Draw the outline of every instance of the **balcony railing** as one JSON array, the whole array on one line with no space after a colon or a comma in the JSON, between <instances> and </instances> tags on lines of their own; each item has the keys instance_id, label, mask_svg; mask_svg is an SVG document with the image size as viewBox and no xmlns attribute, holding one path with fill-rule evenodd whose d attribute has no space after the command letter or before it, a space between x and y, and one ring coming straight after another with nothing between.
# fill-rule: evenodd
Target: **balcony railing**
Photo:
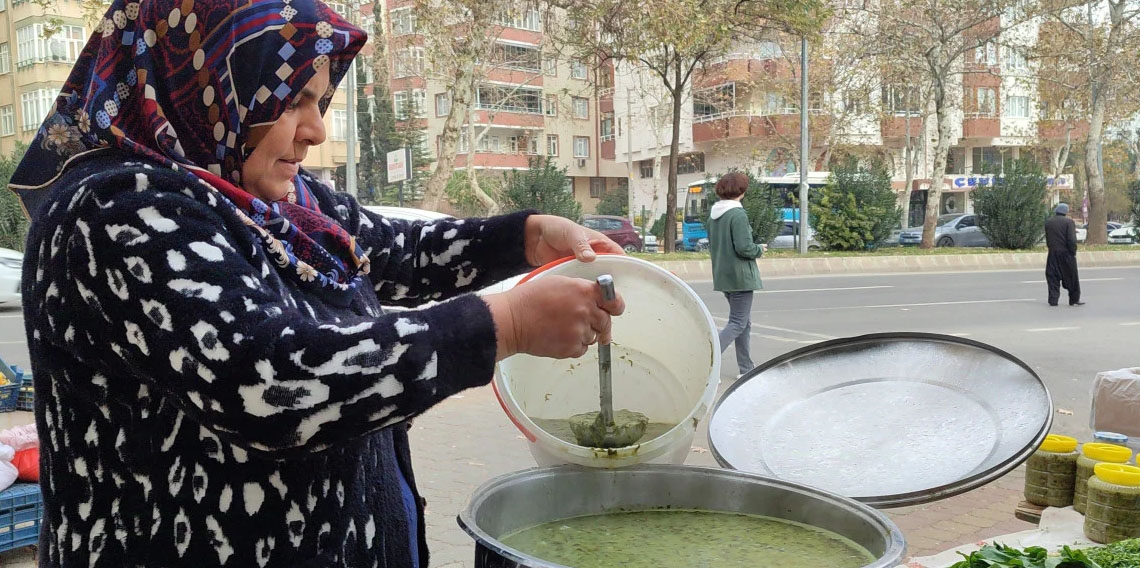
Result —
<instances>
[{"instance_id":1,"label":"balcony railing","mask_svg":"<svg viewBox=\"0 0 1140 568\"><path fill-rule=\"evenodd\" d=\"M612 97L615 91L614 87L610 87L606 88L603 88L598 91L598 97L603 98Z\"/></svg>"},{"instance_id":2,"label":"balcony railing","mask_svg":"<svg viewBox=\"0 0 1140 568\"><path fill-rule=\"evenodd\" d=\"M608 134L610 135L603 135L600 137L600 141L603 142L611 141L616 139L616 135L612 134Z\"/></svg>"},{"instance_id":3,"label":"balcony railing","mask_svg":"<svg viewBox=\"0 0 1140 568\"><path fill-rule=\"evenodd\" d=\"M964 119L993 119L998 117L997 113L993 111L977 111L975 112L970 112L964 113Z\"/></svg>"},{"instance_id":4,"label":"balcony railing","mask_svg":"<svg viewBox=\"0 0 1140 568\"><path fill-rule=\"evenodd\" d=\"M537 106L526 106L507 104L486 104L477 102L473 105L476 110L482 110L494 112L508 112L526 114L542 115L543 111L541 105Z\"/></svg>"},{"instance_id":5,"label":"balcony railing","mask_svg":"<svg viewBox=\"0 0 1140 568\"><path fill-rule=\"evenodd\" d=\"M754 111L743 109L737 109L711 114L694 116L693 123L701 123L736 117L760 117L769 116L798 115L800 112L798 107L782 107L758 111ZM821 115L825 114L825 109L808 109L809 115Z\"/></svg>"}]
</instances>

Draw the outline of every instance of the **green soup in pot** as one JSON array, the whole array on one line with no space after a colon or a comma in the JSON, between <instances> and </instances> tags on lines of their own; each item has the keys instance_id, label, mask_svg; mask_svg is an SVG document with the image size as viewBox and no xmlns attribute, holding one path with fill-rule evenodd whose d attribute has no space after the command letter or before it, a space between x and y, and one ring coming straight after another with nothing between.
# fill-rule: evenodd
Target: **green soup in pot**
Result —
<instances>
[{"instance_id":1,"label":"green soup in pot","mask_svg":"<svg viewBox=\"0 0 1140 568\"><path fill-rule=\"evenodd\" d=\"M815 527L776 518L732 513L686 510L649 510L574 517L547 523L513 533L498 539L505 545L536 558L574 568L688 568L703 566L726 568L860 568L874 562L874 556L864 548L837 534Z\"/></svg>"}]
</instances>

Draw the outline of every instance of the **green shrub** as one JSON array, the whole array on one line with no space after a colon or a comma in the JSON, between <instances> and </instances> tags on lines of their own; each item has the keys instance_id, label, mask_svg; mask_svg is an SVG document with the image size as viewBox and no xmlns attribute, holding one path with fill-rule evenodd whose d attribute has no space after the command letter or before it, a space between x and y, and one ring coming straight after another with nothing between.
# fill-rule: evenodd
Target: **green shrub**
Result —
<instances>
[{"instance_id":1,"label":"green shrub","mask_svg":"<svg viewBox=\"0 0 1140 568\"><path fill-rule=\"evenodd\" d=\"M867 164L860 164L855 157L850 156L841 160L833 170L828 185L813 191L809 203L809 215L815 239L828 249L849 251L873 249L884 243L898 226L901 213L895 193L891 187L891 176L884 163L877 160Z\"/></svg>"},{"instance_id":2,"label":"green shrub","mask_svg":"<svg viewBox=\"0 0 1140 568\"><path fill-rule=\"evenodd\" d=\"M988 237L994 247L1015 250L1032 248L1040 242L1044 235L1044 222L1048 217L1048 192L1046 178L1039 165L1030 160L1017 160L1007 165L1004 174L996 172L991 183L978 187L971 192L975 212L979 219L982 232Z\"/></svg>"}]
</instances>

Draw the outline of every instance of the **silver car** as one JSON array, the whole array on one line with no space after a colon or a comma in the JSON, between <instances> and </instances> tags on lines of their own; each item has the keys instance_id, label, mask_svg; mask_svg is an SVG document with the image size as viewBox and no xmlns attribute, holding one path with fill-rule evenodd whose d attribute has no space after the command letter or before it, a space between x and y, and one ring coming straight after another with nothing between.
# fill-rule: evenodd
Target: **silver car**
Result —
<instances>
[{"instance_id":1,"label":"silver car","mask_svg":"<svg viewBox=\"0 0 1140 568\"><path fill-rule=\"evenodd\" d=\"M973 214L949 214L938 217L935 230L935 245L941 247L988 247L992 246L989 240L981 230L977 222L977 216ZM920 245L922 238L922 226L905 230L900 234L899 243L905 246L911 246Z\"/></svg>"},{"instance_id":2,"label":"silver car","mask_svg":"<svg viewBox=\"0 0 1140 568\"><path fill-rule=\"evenodd\" d=\"M799 221L784 221L783 225L775 238L769 243L769 247L773 249L795 249L798 244L797 235L799 231ZM809 250L820 250L824 247L812 237L809 241Z\"/></svg>"}]
</instances>

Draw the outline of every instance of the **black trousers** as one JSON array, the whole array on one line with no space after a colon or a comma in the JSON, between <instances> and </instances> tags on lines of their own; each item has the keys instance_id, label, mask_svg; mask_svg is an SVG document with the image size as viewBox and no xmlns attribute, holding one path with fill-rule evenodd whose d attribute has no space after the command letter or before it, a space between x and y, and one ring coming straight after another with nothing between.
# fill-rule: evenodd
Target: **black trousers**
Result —
<instances>
[{"instance_id":1,"label":"black trousers","mask_svg":"<svg viewBox=\"0 0 1140 568\"><path fill-rule=\"evenodd\" d=\"M1060 288L1064 287L1068 292L1070 305L1080 302L1081 295L1076 256L1065 252L1049 252L1046 267L1046 276L1048 287L1048 300L1050 305L1057 305L1060 297Z\"/></svg>"}]
</instances>

